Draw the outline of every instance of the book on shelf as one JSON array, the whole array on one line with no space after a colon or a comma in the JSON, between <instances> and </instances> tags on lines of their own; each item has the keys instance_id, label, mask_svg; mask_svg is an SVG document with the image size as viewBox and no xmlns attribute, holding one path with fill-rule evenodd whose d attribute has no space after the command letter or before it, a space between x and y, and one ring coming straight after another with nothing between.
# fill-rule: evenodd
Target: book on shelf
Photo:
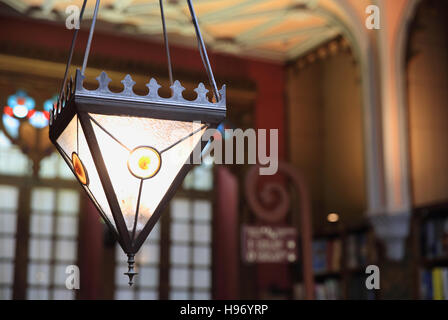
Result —
<instances>
[{"instance_id":1,"label":"book on shelf","mask_svg":"<svg viewBox=\"0 0 448 320\"><path fill-rule=\"evenodd\" d=\"M315 240L312 244L313 258L312 256L313 265L313 269L315 273L322 273L327 271L327 241L325 240Z\"/></svg>"},{"instance_id":2,"label":"book on shelf","mask_svg":"<svg viewBox=\"0 0 448 320\"><path fill-rule=\"evenodd\" d=\"M435 267L437 268L422 270L421 277L421 298L429 300L448 300L448 268Z\"/></svg>"},{"instance_id":3,"label":"book on shelf","mask_svg":"<svg viewBox=\"0 0 448 320\"><path fill-rule=\"evenodd\" d=\"M319 239L313 241L312 250L313 248L313 269L316 274L321 274L327 272L339 272L341 268L342 247L342 243L340 239Z\"/></svg>"},{"instance_id":4,"label":"book on shelf","mask_svg":"<svg viewBox=\"0 0 448 320\"><path fill-rule=\"evenodd\" d=\"M439 217L437 218L428 220L424 222L424 225L421 240L422 256L428 259L434 259L446 257L448 258L448 217Z\"/></svg>"},{"instance_id":5,"label":"book on shelf","mask_svg":"<svg viewBox=\"0 0 448 320\"><path fill-rule=\"evenodd\" d=\"M317 300L336 300L341 298L341 296L340 281L335 279L328 279L321 283L317 283L315 286L315 295Z\"/></svg>"}]
</instances>

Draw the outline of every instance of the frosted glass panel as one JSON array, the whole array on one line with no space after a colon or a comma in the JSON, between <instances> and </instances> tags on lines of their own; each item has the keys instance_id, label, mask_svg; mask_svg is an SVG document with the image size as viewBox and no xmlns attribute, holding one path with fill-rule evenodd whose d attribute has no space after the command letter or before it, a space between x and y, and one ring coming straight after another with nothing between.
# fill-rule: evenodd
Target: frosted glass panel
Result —
<instances>
[{"instance_id":1,"label":"frosted glass panel","mask_svg":"<svg viewBox=\"0 0 448 320\"><path fill-rule=\"evenodd\" d=\"M45 239L31 239L30 242L30 248L29 246L30 253L29 255L31 259L35 259L48 260L51 258L51 240Z\"/></svg>"},{"instance_id":2,"label":"frosted glass panel","mask_svg":"<svg viewBox=\"0 0 448 320\"><path fill-rule=\"evenodd\" d=\"M131 117L114 116L95 114L90 114L97 122L122 143L132 150L138 146L151 146L160 151L170 146L181 139L203 126L199 123L158 119Z\"/></svg>"},{"instance_id":3,"label":"frosted glass panel","mask_svg":"<svg viewBox=\"0 0 448 320\"><path fill-rule=\"evenodd\" d=\"M140 275L139 284L141 286L156 286L158 285L159 277L158 268L156 267L143 267L139 269L139 277Z\"/></svg>"},{"instance_id":4,"label":"frosted glass panel","mask_svg":"<svg viewBox=\"0 0 448 320\"><path fill-rule=\"evenodd\" d=\"M189 241L191 237L190 236L190 226L186 223L179 223L173 222L171 225L171 240L174 241Z\"/></svg>"},{"instance_id":5,"label":"frosted glass panel","mask_svg":"<svg viewBox=\"0 0 448 320\"><path fill-rule=\"evenodd\" d=\"M16 187L6 186L1 185L0 188L0 210L2 211L15 210L17 206L18 198L18 190Z\"/></svg>"},{"instance_id":6,"label":"frosted glass panel","mask_svg":"<svg viewBox=\"0 0 448 320\"><path fill-rule=\"evenodd\" d=\"M50 283L50 266L47 264L42 264L30 263L28 266L28 282L29 284L38 285L49 285Z\"/></svg>"},{"instance_id":7,"label":"frosted glass panel","mask_svg":"<svg viewBox=\"0 0 448 320\"><path fill-rule=\"evenodd\" d=\"M60 285L65 287L65 282L68 276L69 275L65 273L66 269L69 266L66 264L56 264L54 267L54 284L56 285Z\"/></svg>"},{"instance_id":8,"label":"frosted glass panel","mask_svg":"<svg viewBox=\"0 0 448 320\"><path fill-rule=\"evenodd\" d=\"M193 215L195 220L198 221L205 221L207 222L211 220L211 214L212 210L211 209L211 205L210 201L204 200L195 200L193 206Z\"/></svg>"},{"instance_id":9,"label":"frosted glass panel","mask_svg":"<svg viewBox=\"0 0 448 320\"><path fill-rule=\"evenodd\" d=\"M80 134L81 130L81 126L77 124L78 118L75 114L74 118L73 118L62 133L57 140L58 145L59 145L68 157L71 158L72 151L73 152L77 152L77 134Z\"/></svg>"},{"instance_id":10,"label":"frosted glass panel","mask_svg":"<svg viewBox=\"0 0 448 320\"><path fill-rule=\"evenodd\" d=\"M203 125L199 123L149 119L143 119L132 117L109 116L90 114L99 125L92 121L93 128L96 136L121 208L123 212L128 230L132 230L134 222L140 179L134 177L128 169L128 161L131 150L141 146L146 146L154 148L160 152L161 160L160 169L156 175L143 181L139 210L139 217L137 223L137 233L142 230L148 220L154 212L170 186L201 137L205 128L197 132ZM194 131L196 133L189 137Z\"/></svg>"},{"instance_id":11,"label":"frosted glass panel","mask_svg":"<svg viewBox=\"0 0 448 320\"><path fill-rule=\"evenodd\" d=\"M16 230L16 226L17 214L15 213L9 213L1 212L4 209L0 209L0 229L0 233L14 234ZM1 198L3 202L3 197L2 199L0 194L0 200Z\"/></svg>"},{"instance_id":12,"label":"frosted glass panel","mask_svg":"<svg viewBox=\"0 0 448 320\"><path fill-rule=\"evenodd\" d=\"M102 130L96 124L92 123L93 128L100 147L101 153L103 158L116 195L127 226L128 230L132 230L136 211L140 180L133 176L128 170L127 161L129 157L129 152ZM149 212L146 212L144 208L141 208L139 215L139 220L137 226L137 230L141 230L143 228L150 216Z\"/></svg>"},{"instance_id":13,"label":"frosted glass panel","mask_svg":"<svg viewBox=\"0 0 448 320\"><path fill-rule=\"evenodd\" d=\"M134 300L134 292L130 290L122 289L118 290L117 290L115 294L115 299L118 300Z\"/></svg>"},{"instance_id":14,"label":"frosted glass panel","mask_svg":"<svg viewBox=\"0 0 448 320\"><path fill-rule=\"evenodd\" d=\"M190 270L186 268L171 268L170 273L170 279L171 287L188 287L190 283L189 274L190 274Z\"/></svg>"},{"instance_id":15,"label":"frosted glass panel","mask_svg":"<svg viewBox=\"0 0 448 320\"><path fill-rule=\"evenodd\" d=\"M193 295L193 299L196 300L210 300L211 298L211 296L209 292L194 292Z\"/></svg>"},{"instance_id":16,"label":"frosted glass panel","mask_svg":"<svg viewBox=\"0 0 448 320\"><path fill-rule=\"evenodd\" d=\"M79 211L79 195L76 191L68 190L60 190L58 193L58 211L61 213L70 214L74 215L75 214Z\"/></svg>"},{"instance_id":17,"label":"frosted glass panel","mask_svg":"<svg viewBox=\"0 0 448 320\"><path fill-rule=\"evenodd\" d=\"M57 167L57 162L59 158L59 156L55 153L48 157L47 157L40 162L39 176L43 178L47 178L48 179L57 177L57 170L54 169Z\"/></svg>"},{"instance_id":18,"label":"frosted glass panel","mask_svg":"<svg viewBox=\"0 0 448 320\"><path fill-rule=\"evenodd\" d=\"M55 198L55 193L52 189L48 188L35 188L32 192L31 203L31 207L33 210L44 211L52 211L54 210Z\"/></svg>"},{"instance_id":19,"label":"frosted glass panel","mask_svg":"<svg viewBox=\"0 0 448 320\"><path fill-rule=\"evenodd\" d=\"M75 299L75 290L61 289L57 289L53 291L53 296L54 300L71 300Z\"/></svg>"},{"instance_id":20,"label":"frosted glass panel","mask_svg":"<svg viewBox=\"0 0 448 320\"><path fill-rule=\"evenodd\" d=\"M45 214L40 214L36 212L34 212L31 216L31 233L35 235L52 235L53 218L51 215Z\"/></svg>"},{"instance_id":21,"label":"frosted glass panel","mask_svg":"<svg viewBox=\"0 0 448 320\"><path fill-rule=\"evenodd\" d=\"M170 294L170 299L173 300L185 300L189 299L189 295L187 291L179 291L175 290L177 291L171 291Z\"/></svg>"},{"instance_id":22,"label":"frosted glass panel","mask_svg":"<svg viewBox=\"0 0 448 320\"><path fill-rule=\"evenodd\" d=\"M138 298L142 300L157 300L158 298L158 292L154 290L143 290L145 291L140 291L138 295Z\"/></svg>"},{"instance_id":23,"label":"frosted glass panel","mask_svg":"<svg viewBox=\"0 0 448 320\"><path fill-rule=\"evenodd\" d=\"M200 288L207 288L211 286L210 271L206 270L197 269L193 271L193 287Z\"/></svg>"},{"instance_id":24,"label":"frosted glass panel","mask_svg":"<svg viewBox=\"0 0 448 320\"><path fill-rule=\"evenodd\" d=\"M173 220L186 220L190 218L190 203L188 200L184 199L173 199L171 202L171 213Z\"/></svg>"},{"instance_id":25,"label":"frosted glass panel","mask_svg":"<svg viewBox=\"0 0 448 320\"><path fill-rule=\"evenodd\" d=\"M190 261L190 248L189 246L181 245L174 245L174 243L171 247L170 256L170 262L173 264L188 264Z\"/></svg>"},{"instance_id":26,"label":"frosted glass panel","mask_svg":"<svg viewBox=\"0 0 448 320\"><path fill-rule=\"evenodd\" d=\"M12 299L12 289L7 287L0 287L0 300L8 300Z\"/></svg>"},{"instance_id":27,"label":"frosted glass panel","mask_svg":"<svg viewBox=\"0 0 448 320\"><path fill-rule=\"evenodd\" d=\"M57 140L58 145L61 147L65 154L66 160L69 166L73 169L73 165L71 163L71 156L73 152L77 152L79 157L84 165L89 179L89 184L85 187L95 203L115 228L115 223L106 197L98 174L95 166L81 125L77 126L77 116L75 116ZM79 137L79 149L78 151L77 137ZM64 202L61 203L62 207Z\"/></svg>"},{"instance_id":28,"label":"frosted glass panel","mask_svg":"<svg viewBox=\"0 0 448 320\"><path fill-rule=\"evenodd\" d=\"M209 247L194 247L193 250L193 263L196 265L207 265L207 266L211 264L211 251Z\"/></svg>"},{"instance_id":29,"label":"frosted glass panel","mask_svg":"<svg viewBox=\"0 0 448 320\"><path fill-rule=\"evenodd\" d=\"M12 263L6 262L0 262L0 284L12 284L13 282L14 271L14 267Z\"/></svg>"},{"instance_id":30,"label":"frosted glass panel","mask_svg":"<svg viewBox=\"0 0 448 320\"><path fill-rule=\"evenodd\" d=\"M9 238L1 237L0 240L0 257L3 258L10 258L10 259L14 258L15 244L15 239L13 238Z\"/></svg>"},{"instance_id":31,"label":"frosted glass panel","mask_svg":"<svg viewBox=\"0 0 448 320\"><path fill-rule=\"evenodd\" d=\"M76 217L64 216L59 216L57 219L57 225L56 234L59 236L70 236L75 237L77 234L78 225L78 221Z\"/></svg>"},{"instance_id":32,"label":"frosted glass panel","mask_svg":"<svg viewBox=\"0 0 448 320\"><path fill-rule=\"evenodd\" d=\"M48 300L49 298L49 290L47 289L35 289L31 288L27 290L27 298L30 300Z\"/></svg>"},{"instance_id":33,"label":"frosted glass panel","mask_svg":"<svg viewBox=\"0 0 448 320\"><path fill-rule=\"evenodd\" d=\"M194 225L193 227L194 241L196 242L203 243L207 243L211 241L211 229L210 225Z\"/></svg>"},{"instance_id":34,"label":"frosted glass panel","mask_svg":"<svg viewBox=\"0 0 448 320\"><path fill-rule=\"evenodd\" d=\"M77 246L77 242L73 241L65 240L58 240L56 243L56 247L55 258L56 260L60 260L75 261L76 259Z\"/></svg>"},{"instance_id":35,"label":"frosted glass panel","mask_svg":"<svg viewBox=\"0 0 448 320\"><path fill-rule=\"evenodd\" d=\"M11 143L1 130L0 133L0 173L7 175L18 175L22 176L31 174L31 162L26 155L23 154L18 147L11 144Z\"/></svg>"}]
</instances>

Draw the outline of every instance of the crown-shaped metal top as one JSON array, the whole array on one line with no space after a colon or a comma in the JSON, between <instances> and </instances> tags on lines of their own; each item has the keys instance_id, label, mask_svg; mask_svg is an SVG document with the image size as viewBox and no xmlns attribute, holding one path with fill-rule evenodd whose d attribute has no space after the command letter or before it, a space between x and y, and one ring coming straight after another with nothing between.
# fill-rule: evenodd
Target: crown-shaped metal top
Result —
<instances>
[{"instance_id":1,"label":"crown-shaped metal top","mask_svg":"<svg viewBox=\"0 0 448 320\"><path fill-rule=\"evenodd\" d=\"M120 100L127 101L136 101L144 103L161 105L167 108L171 106L182 106L210 110L218 110L222 112L226 112L226 88L224 84L219 92L220 98L219 102L211 102L207 96L208 90L203 83L199 83L198 87L194 89L197 95L196 99L191 101L184 98L182 93L185 89L177 79L171 87L172 95L168 98L159 97L158 90L162 87L153 77L146 85L148 88L148 94L144 96L136 94L132 89L136 83L128 73L121 82L123 85L123 91L116 93L112 92L109 88L109 83L112 81L104 71L96 78L98 85L97 89L93 90L86 89L83 85L85 78L77 68L75 82L71 77L67 84L62 96L57 102L56 106L51 114L50 123L50 127L54 123L69 101L74 97Z\"/></svg>"},{"instance_id":2,"label":"crown-shaped metal top","mask_svg":"<svg viewBox=\"0 0 448 320\"><path fill-rule=\"evenodd\" d=\"M103 97L129 97L143 99L148 102L153 102L165 104L169 104L178 103L192 105L207 106L215 108L226 108L226 96L225 85L219 90L220 98L218 102L214 103L210 102L206 95L209 90L205 88L204 83L199 83L198 87L194 90L197 94L197 98L193 101L185 100L182 93L185 89L178 80L174 81L173 85L170 87L172 91L172 96L169 98L164 98L159 96L158 91L161 86L153 77L146 85L149 90L148 94L145 96L141 96L134 93L133 88L135 82L129 74L121 81L124 87L123 91L118 93L114 93L109 89L108 84L112 81L104 71L96 78L99 84L98 88L94 90L88 90L83 87L83 82L85 77L81 74L80 70L77 70L75 95Z\"/></svg>"}]
</instances>

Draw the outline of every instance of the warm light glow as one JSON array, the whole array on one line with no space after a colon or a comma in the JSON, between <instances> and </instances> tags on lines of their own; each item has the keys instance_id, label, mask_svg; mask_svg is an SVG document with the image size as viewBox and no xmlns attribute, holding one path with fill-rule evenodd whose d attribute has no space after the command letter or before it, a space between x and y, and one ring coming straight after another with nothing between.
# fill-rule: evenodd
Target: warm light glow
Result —
<instances>
[{"instance_id":1,"label":"warm light glow","mask_svg":"<svg viewBox=\"0 0 448 320\"><path fill-rule=\"evenodd\" d=\"M177 175L190 155L194 147L199 142L205 128L200 130L203 125L199 123L147 118L129 117L94 114L89 114L101 127L92 122L92 126L113 187L128 230L132 231L134 225L141 181L143 179L136 229L136 236L142 230L160 203ZM160 168L151 178L142 178L148 173L140 167L148 166L147 172L155 172L148 167L159 163ZM155 156L154 152L145 148L152 149L159 153L160 160ZM149 157L150 163L146 161L145 157ZM190 136L193 132L197 132Z\"/></svg>"},{"instance_id":2,"label":"warm light glow","mask_svg":"<svg viewBox=\"0 0 448 320\"><path fill-rule=\"evenodd\" d=\"M130 172L136 177L142 179L147 179L152 177L157 174L160 168L161 164L161 159L160 155L158 151L151 147L138 147L132 151L129 157L128 162L128 167Z\"/></svg>"},{"instance_id":3,"label":"warm light glow","mask_svg":"<svg viewBox=\"0 0 448 320\"><path fill-rule=\"evenodd\" d=\"M89 181L87 172L84 165L83 164L76 152L73 152L72 155L72 162L75 173L80 182L84 185L88 185Z\"/></svg>"},{"instance_id":4,"label":"warm light glow","mask_svg":"<svg viewBox=\"0 0 448 320\"><path fill-rule=\"evenodd\" d=\"M339 221L339 214L335 213L332 213L328 214L327 218L328 222L334 223Z\"/></svg>"},{"instance_id":5,"label":"warm light glow","mask_svg":"<svg viewBox=\"0 0 448 320\"><path fill-rule=\"evenodd\" d=\"M66 160L71 161L70 156L74 152L81 158L86 173L88 173L88 186L84 184L84 186L96 203L108 221L115 227L114 219L105 194L97 171L81 126L77 126L78 117L75 116L60 136L57 141L60 146ZM79 147L77 141L77 136L79 136Z\"/></svg>"}]
</instances>

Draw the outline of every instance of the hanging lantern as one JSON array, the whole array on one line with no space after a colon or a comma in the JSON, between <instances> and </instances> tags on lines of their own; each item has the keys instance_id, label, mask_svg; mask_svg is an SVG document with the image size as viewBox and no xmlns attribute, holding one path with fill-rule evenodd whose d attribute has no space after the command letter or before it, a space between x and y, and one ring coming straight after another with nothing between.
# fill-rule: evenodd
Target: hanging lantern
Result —
<instances>
[{"instance_id":1,"label":"hanging lantern","mask_svg":"<svg viewBox=\"0 0 448 320\"><path fill-rule=\"evenodd\" d=\"M172 94L170 98L161 98L158 93L160 86L155 79L151 79L147 85L149 91L145 97L133 93L134 82L129 74L122 80L123 90L119 93L110 92L108 85L111 80L104 71L97 77L98 85L97 90L86 90L83 85L85 70L99 5L97 0L83 64L82 70L76 70L75 80L67 80L77 34L75 30L65 74L57 104L51 113L50 124L50 138L107 224L112 230L122 248L128 256L128 268L129 284L132 285L134 275L134 256L145 241L169 201L191 167L194 150L201 151L207 141L202 141L202 136L207 128L215 127L225 118L226 110L225 86L218 92L191 1L187 0L199 45L199 49L212 87L215 100L211 103L206 95L208 91L201 82L195 90L197 97L193 102L183 98L182 93L184 89L179 81L172 82L171 65L163 9L162 0L160 2L165 44L168 59ZM86 2L84 1L80 16L82 18Z\"/></svg>"}]
</instances>

